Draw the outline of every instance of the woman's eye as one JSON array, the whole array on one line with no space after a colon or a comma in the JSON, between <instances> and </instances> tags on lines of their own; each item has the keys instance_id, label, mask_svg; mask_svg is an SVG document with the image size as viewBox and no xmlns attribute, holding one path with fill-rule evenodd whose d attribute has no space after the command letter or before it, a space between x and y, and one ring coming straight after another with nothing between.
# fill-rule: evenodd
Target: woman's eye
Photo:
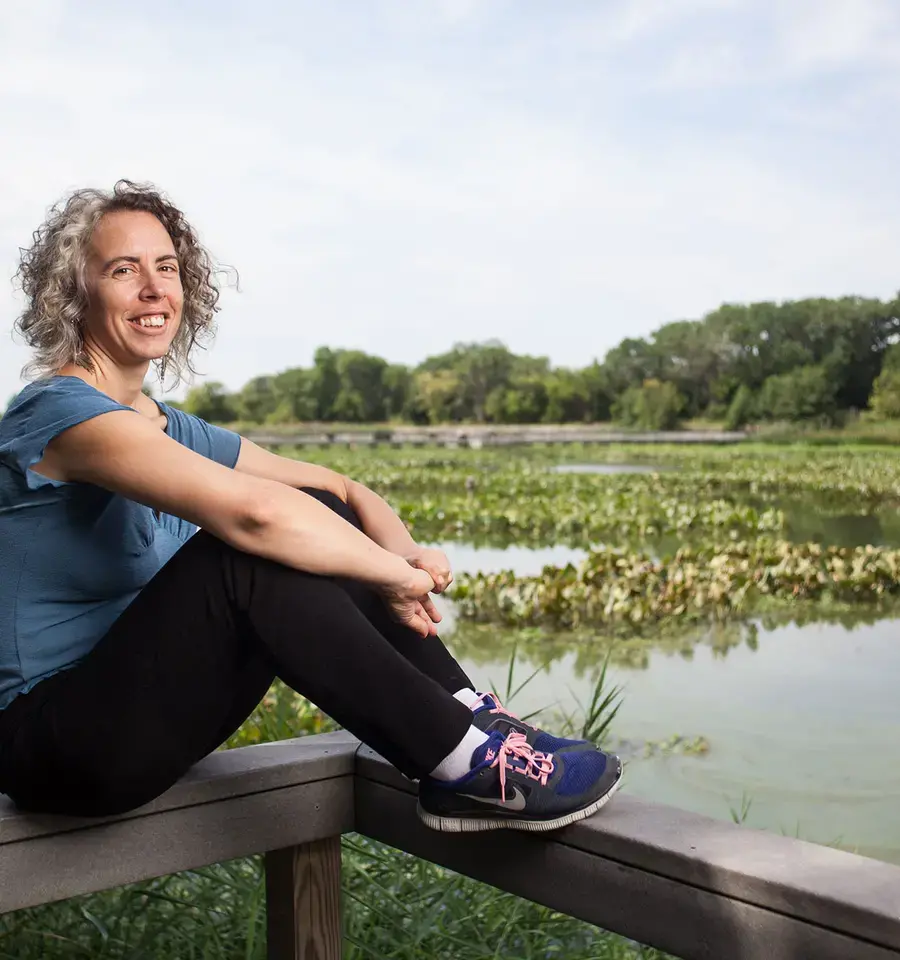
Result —
<instances>
[{"instance_id":1,"label":"woman's eye","mask_svg":"<svg viewBox=\"0 0 900 960\"><path fill-rule=\"evenodd\" d=\"M131 268L126 266L121 266L113 270L113 276L129 272L131 271Z\"/></svg>"}]
</instances>

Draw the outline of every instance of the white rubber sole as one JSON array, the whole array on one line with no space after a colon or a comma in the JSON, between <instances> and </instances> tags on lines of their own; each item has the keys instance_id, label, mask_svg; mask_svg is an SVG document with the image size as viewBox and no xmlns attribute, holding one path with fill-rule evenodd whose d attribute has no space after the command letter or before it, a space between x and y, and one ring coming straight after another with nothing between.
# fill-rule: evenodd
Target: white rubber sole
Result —
<instances>
[{"instance_id":1,"label":"white rubber sole","mask_svg":"<svg viewBox=\"0 0 900 960\"><path fill-rule=\"evenodd\" d=\"M622 771L609 791L605 795L584 808L551 820L533 821L501 817L458 818L437 816L429 813L417 803L417 813L421 821L430 828L440 832L460 833L465 832L479 832L497 829L512 829L530 832L547 832L561 828L589 817L601 809L617 793L622 781Z\"/></svg>"}]
</instances>

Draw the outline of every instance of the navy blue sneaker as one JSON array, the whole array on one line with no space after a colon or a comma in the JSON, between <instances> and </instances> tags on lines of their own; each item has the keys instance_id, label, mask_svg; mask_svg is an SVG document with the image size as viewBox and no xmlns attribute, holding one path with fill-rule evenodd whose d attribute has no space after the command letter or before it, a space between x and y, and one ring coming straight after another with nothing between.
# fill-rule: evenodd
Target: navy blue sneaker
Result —
<instances>
[{"instance_id":1,"label":"navy blue sneaker","mask_svg":"<svg viewBox=\"0 0 900 960\"><path fill-rule=\"evenodd\" d=\"M418 816L430 828L447 832L470 832L507 828L529 831L551 831L588 817L605 805L619 787L622 771L621 760L596 748L551 754L535 751L528 743L524 734L513 731L505 735L493 730L487 742L474 751L470 773L455 781L440 781L426 776L419 784Z\"/></svg>"},{"instance_id":2,"label":"navy blue sneaker","mask_svg":"<svg viewBox=\"0 0 900 960\"><path fill-rule=\"evenodd\" d=\"M479 701L472 706L473 714L473 725L487 734L497 731L504 735L512 731L523 734L531 747L538 752L549 753L579 749L596 750L595 745L589 741L581 739L568 739L555 736L522 720L503 707L496 694L488 692L479 694Z\"/></svg>"}]
</instances>

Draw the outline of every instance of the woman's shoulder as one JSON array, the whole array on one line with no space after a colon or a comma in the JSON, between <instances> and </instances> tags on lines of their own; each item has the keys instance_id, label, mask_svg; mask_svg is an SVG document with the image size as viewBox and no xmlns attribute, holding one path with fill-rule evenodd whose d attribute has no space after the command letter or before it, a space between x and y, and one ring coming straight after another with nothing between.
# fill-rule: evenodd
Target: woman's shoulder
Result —
<instances>
[{"instance_id":1,"label":"woman's shoulder","mask_svg":"<svg viewBox=\"0 0 900 960\"><path fill-rule=\"evenodd\" d=\"M77 424L109 411L132 408L124 406L77 377L56 376L31 382L15 397L0 421L0 461L24 473L41 458L48 443L61 432Z\"/></svg>"},{"instance_id":2,"label":"woman's shoulder","mask_svg":"<svg viewBox=\"0 0 900 960\"><path fill-rule=\"evenodd\" d=\"M79 377L63 375L54 375L30 382L17 394L12 399L4 415L14 415L23 409L51 406L61 403L95 404L99 403L116 407L123 406Z\"/></svg>"},{"instance_id":3,"label":"woman's shoulder","mask_svg":"<svg viewBox=\"0 0 900 960\"><path fill-rule=\"evenodd\" d=\"M54 376L28 383L13 399L0 421L0 437L21 433L22 428L37 429L44 423L55 423L63 420L76 422L109 410L129 409L79 378L70 376Z\"/></svg>"}]
</instances>

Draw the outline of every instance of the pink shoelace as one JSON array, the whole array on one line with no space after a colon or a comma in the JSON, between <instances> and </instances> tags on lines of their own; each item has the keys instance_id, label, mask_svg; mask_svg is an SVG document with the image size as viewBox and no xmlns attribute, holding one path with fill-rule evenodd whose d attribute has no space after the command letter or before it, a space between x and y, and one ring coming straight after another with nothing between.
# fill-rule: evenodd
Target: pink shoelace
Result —
<instances>
[{"instance_id":1,"label":"pink shoelace","mask_svg":"<svg viewBox=\"0 0 900 960\"><path fill-rule=\"evenodd\" d=\"M506 772L507 768L522 773L546 786L547 779L554 771L553 755L536 751L529 745L524 734L511 731L495 754L490 748L486 753L486 760L493 760L491 767L499 766L499 773L502 801L506 801L505 788ZM524 768L513 765L513 758L524 762Z\"/></svg>"},{"instance_id":2,"label":"pink shoelace","mask_svg":"<svg viewBox=\"0 0 900 960\"><path fill-rule=\"evenodd\" d=\"M501 714L512 718L521 723L534 729L533 725L522 719L503 706L500 700L493 692L488 691L483 693L479 696L479 701L482 705L487 706L485 698L490 697L496 705L488 711L493 714Z\"/></svg>"}]
</instances>

